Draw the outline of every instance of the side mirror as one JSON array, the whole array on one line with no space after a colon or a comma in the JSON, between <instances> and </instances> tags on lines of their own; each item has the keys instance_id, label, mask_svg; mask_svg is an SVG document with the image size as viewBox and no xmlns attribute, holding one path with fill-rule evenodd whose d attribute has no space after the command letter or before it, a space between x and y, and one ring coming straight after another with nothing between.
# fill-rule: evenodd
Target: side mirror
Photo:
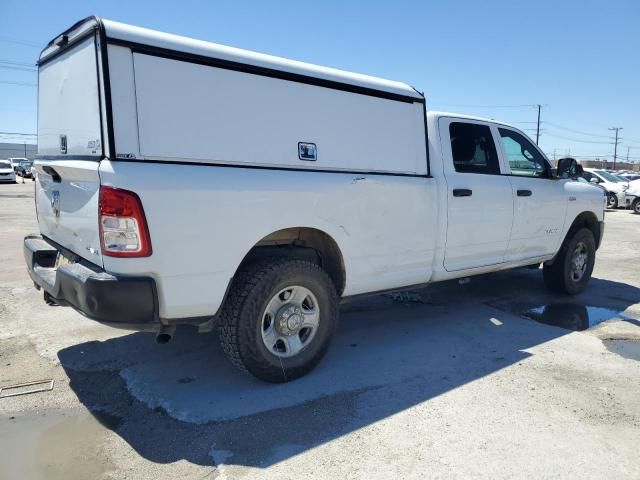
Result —
<instances>
[{"instance_id":1,"label":"side mirror","mask_svg":"<svg viewBox=\"0 0 640 480\"><path fill-rule=\"evenodd\" d=\"M590 183L594 184L598 184L599 182L599 181L596 177L590 179Z\"/></svg>"},{"instance_id":2,"label":"side mirror","mask_svg":"<svg viewBox=\"0 0 640 480\"><path fill-rule=\"evenodd\" d=\"M576 178L582 175L584 171L581 165L573 158L567 157L568 158L563 158L558 161L557 172L557 178Z\"/></svg>"}]
</instances>

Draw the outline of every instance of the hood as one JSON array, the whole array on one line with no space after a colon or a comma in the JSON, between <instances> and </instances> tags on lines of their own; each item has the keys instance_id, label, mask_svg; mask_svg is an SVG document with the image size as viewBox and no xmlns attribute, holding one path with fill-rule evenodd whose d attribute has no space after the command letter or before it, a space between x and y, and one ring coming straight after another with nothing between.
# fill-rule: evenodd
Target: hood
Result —
<instances>
[{"instance_id":1,"label":"hood","mask_svg":"<svg viewBox=\"0 0 640 480\"><path fill-rule=\"evenodd\" d=\"M640 196L640 180L636 180L629 182L629 186L626 192L626 193L637 196Z\"/></svg>"},{"instance_id":2,"label":"hood","mask_svg":"<svg viewBox=\"0 0 640 480\"><path fill-rule=\"evenodd\" d=\"M623 186L627 185L622 183L607 182L605 185L605 188L610 191L614 192L619 193L625 190Z\"/></svg>"}]
</instances>

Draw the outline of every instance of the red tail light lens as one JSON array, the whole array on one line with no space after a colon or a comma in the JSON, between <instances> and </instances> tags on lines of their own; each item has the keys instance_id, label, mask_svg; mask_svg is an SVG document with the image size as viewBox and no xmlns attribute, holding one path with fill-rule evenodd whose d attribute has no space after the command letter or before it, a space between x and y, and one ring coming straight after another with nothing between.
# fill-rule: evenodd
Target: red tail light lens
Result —
<instances>
[{"instance_id":1,"label":"red tail light lens","mask_svg":"<svg viewBox=\"0 0 640 480\"><path fill-rule=\"evenodd\" d=\"M103 255L115 257L143 257L150 256L152 252L150 237L142 204L139 198L134 192L101 185L99 195L99 223L101 246Z\"/></svg>"}]
</instances>

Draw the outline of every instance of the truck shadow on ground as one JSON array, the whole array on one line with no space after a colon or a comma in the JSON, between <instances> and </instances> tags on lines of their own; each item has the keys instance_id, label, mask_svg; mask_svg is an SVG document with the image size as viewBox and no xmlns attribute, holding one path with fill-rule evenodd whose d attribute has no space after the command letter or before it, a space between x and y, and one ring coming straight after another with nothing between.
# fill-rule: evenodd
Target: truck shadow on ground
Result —
<instances>
[{"instance_id":1,"label":"truck shadow on ground","mask_svg":"<svg viewBox=\"0 0 640 480\"><path fill-rule=\"evenodd\" d=\"M537 272L523 270L480 277L468 285L445 284L433 286L414 297L376 297L343 305L340 327L327 357L312 374L285 385L268 385L236 371L225 358L214 335L198 334L192 331L178 332L173 342L165 346L155 345L152 334L135 333L101 342L84 343L59 351L59 358L80 401L105 425L122 437L137 453L154 462L167 463L183 459L199 465L229 464L263 468L308 450L504 368L517 365L531 355L524 350L566 334L570 331L514 316L509 307L523 301L541 304L568 299L546 293ZM584 295L571 299L578 304L593 304L595 291L600 305L623 310L640 298L640 288L595 278ZM496 300L501 307L490 306Z\"/></svg>"}]
</instances>

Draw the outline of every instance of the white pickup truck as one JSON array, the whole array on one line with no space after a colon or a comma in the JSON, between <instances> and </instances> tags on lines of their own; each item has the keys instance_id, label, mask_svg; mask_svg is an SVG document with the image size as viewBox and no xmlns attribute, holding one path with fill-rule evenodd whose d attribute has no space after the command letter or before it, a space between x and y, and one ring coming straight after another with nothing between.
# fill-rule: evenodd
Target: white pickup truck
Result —
<instances>
[{"instance_id":1,"label":"white pickup truck","mask_svg":"<svg viewBox=\"0 0 640 480\"><path fill-rule=\"evenodd\" d=\"M49 303L72 306L90 318L113 326L158 332L158 341L168 341L178 324L197 325L203 332L217 327L224 350L235 365L268 382L284 382L304 375L321 360L337 327L338 303L344 298L542 263L545 284L554 291L576 294L587 287L603 232L605 198L600 188L575 180L583 171L573 159L562 159L556 172L542 152L521 131L509 125L484 119L427 111L424 95L406 84L284 59L90 17L81 21L49 43L39 59L38 138L36 205L40 234L25 237L24 250L29 274Z\"/></svg>"}]
</instances>

